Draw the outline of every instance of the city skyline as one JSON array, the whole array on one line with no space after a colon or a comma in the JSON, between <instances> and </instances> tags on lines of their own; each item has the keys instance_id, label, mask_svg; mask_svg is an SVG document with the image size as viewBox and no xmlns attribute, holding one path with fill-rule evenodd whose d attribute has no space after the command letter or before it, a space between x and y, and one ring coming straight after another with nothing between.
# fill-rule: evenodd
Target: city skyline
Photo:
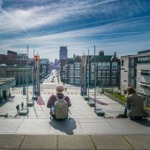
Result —
<instances>
[{"instance_id":1,"label":"city skyline","mask_svg":"<svg viewBox=\"0 0 150 150\"><path fill-rule=\"evenodd\" d=\"M72 57L75 52L78 55L87 54L88 49L90 50L90 54L94 54L94 44L96 47L97 55L100 50L104 50L106 55L111 53L111 56L115 50L118 56L134 54L142 50L150 49L150 28L149 30L150 22L150 1L148 0L96 0L46 0L42 1L32 0L0 0L0 48L1 53L6 54L7 49L8 50L16 51L18 53L26 53L27 45L29 45L30 52L28 57L33 57L33 50L40 55L41 58L49 58L52 62L55 58L59 58L59 50L61 46L67 46L68 52L68 57Z\"/></svg>"}]
</instances>

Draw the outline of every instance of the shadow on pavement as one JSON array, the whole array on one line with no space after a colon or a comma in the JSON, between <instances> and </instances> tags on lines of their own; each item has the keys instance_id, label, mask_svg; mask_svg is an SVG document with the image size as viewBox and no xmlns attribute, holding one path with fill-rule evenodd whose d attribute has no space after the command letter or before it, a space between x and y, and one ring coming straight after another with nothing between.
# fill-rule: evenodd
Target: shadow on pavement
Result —
<instances>
[{"instance_id":1,"label":"shadow on pavement","mask_svg":"<svg viewBox=\"0 0 150 150\"><path fill-rule=\"evenodd\" d=\"M49 122L52 127L63 132L64 132L69 135L73 135L74 134L73 130L76 129L76 121L72 118L66 120L62 120L58 121L60 120L55 120L53 119Z\"/></svg>"},{"instance_id":2,"label":"shadow on pavement","mask_svg":"<svg viewBox=\"0 0 150 150\"><path fill-rule=\"evenodd\" d=\"M146 118L145 118L141 120L131 120L133 121L140 124L144 126L150 127L150 120Z\"/></svg>"}]
</instances>

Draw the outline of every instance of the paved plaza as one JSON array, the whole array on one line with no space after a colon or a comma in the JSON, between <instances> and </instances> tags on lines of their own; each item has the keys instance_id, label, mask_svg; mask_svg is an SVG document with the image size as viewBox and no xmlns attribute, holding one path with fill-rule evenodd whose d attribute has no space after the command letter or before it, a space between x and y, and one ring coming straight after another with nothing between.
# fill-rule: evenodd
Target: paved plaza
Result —
<instances>
[{"instance_id":1,"label":"paved plaza","mask_svg":"<svg viewBox=\"0 0 150 150\"><path fill-rule=\"evenodd\" d=\"M101 103L97 103L96 107L102 109L105 113L105 117L97 116L94 111L94 107L90 107L87 102L80 94L80 88L66 85L67 89L64 93L70 97L72 104L69 115L70 118L65 121L57 121L50 119L49 110L46 106L49 97L52 93L55 94L55 90L56 84L50 84L44 83L41 91L41 95L45 103L43 106L39 106L35 101L33 107L29 107L29 114L26 116L20 116L14 117L17 113L16 109L16 105L22 103L26 104L26 96L22 95L22 88L15 88L12 92L12 98L6 103L0 106L0 112L7 113L9 118L0 117L0 149L150 149L150 120L146 119L142 121L133 121L129 119L119 119L115 118L116 115L123 112L124 106L114 101L102 94L97 94L97 100ZM32 87L29 87L29 99L33 98L32 97ZM90 96L93 97L94 90L92 88L90 91ZM52 88L48 89L50 85Z\"/></svg>"}]
</instances>

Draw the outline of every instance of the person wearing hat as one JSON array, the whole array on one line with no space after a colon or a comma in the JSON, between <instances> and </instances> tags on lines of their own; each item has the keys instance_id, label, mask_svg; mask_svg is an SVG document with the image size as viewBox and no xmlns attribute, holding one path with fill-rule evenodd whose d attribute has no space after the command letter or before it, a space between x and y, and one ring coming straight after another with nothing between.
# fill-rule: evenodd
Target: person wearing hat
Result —
<instances>
[{"instance_id":1,"label":"person wearing hat","mask_svg":"<svg viewBox=\"0 0 150 150\"><path fill-rule=\"evenodd\" d=\"M63 85L58 85L56 88L56 95L52 94L49 99L47 103L47 108L50 108L50 113L53 117L54 116L53 109L55 107L53 107L56 100L56 96L60 99L62 99L64 96L64 99L67 103L69 108L70 106L71 108L71 104L72 105L69 97L64 95L63 93L64 89Z\"/></svg>"}]
</instances>

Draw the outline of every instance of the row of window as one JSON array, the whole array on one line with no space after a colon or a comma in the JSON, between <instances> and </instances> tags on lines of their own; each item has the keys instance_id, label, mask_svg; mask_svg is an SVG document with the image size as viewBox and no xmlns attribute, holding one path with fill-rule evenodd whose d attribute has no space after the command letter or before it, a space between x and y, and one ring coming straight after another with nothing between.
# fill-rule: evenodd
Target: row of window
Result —
<instances>
[{"instance_id":1,"label":"row of window","mask_svg":"<svg viewBox=\"0 0 150 150\"><path fill-rule=\"evenodd\" d=\"M96 68L97 66L98 64L98 69L110 69L110 62L97 62L99 63L95 63ZM112 65L112 69L117 69L118 67L118 63L117 62L113 62ZM81 69L81 63L75 63L75 69ZM94 63L91 63L91 68L93 71L94 67ZM70 69L74 69L74 65L72 64L70 64ZM89 65L90 64L87 64L87 70Z\"/></svg>"},{"instance_id":2,"label":"row of window","mask_svg":"<svg viewBox=\"0 0 150 150\"><path fill-rule=\"evenodd\" d=\"M110 71L98 71L98 77L110 77ZM75 70L70 70L70 77L75 77L73 76L78 77L80 77L81 72L77 70L73 71ZM117 77L118 76L118 72L116 71L112 71L111 74L112 72L112 77ZM91 77L94 78L94 73L91 73ZM88 72L87 70L87 77L89 73ZM74 73L75 73L75 74L74 75Z\"/></svg>"},{"instance_id":3,"label":"row of window","mask_svg":"<svg viewBox=\"0 0 150 150\"><path fill-rule=\"evenodd\" d=\"M108 84L109 86L110 82L110 79L104 79L102 80L98 80L99 84L104 84L102 85ZM76 84L80 84L80 79L76 79L74 80L73 78L70 78L70 83L72 83L73 84L75 80L75 85ZM117 79L113 79L111 80L112 84L117 84ZM93 81L94 83L94 80Z\"/></svg>"},{"instance_id":4,"label":"row of window","mask_svg":"<svg viewBox=\"0 0 150 150\"><path fill-rule=\"evenodd\" d=\"M99 62L98 65L98 69L110 69L110 62ZM97 68L97 63L91 63L91 71L94 72L94 68ZM112 65L112 69L117 69L118 67L118 63L117 62L113 62ZM88 63L87 66L89 66ZM95 64L95 65L94 66L94 64ZM88 70L88 67L87 68Z\"/></svg>"},{"instance_id":5,"label":"row of window","mask_svg":"<svg viewBox=\"0 0 150 150\"><path fill-rule=\"evenodd\" d=\"M148 76L150 76L150 70L141 70L141 75Z\"/></svg>"},{"instance_id":6,"label":"row of window","mask_svg":"<svg viewBox=\"0 0 150 150\"><path fill-rule=\"evenodd\" d=\"M75 79L75 84L79 84L80 83L80 79ZM72 83L74 83L74 79L72 78L70 78L70 83L74 84Z\"/></svg>"}]
</instances>

